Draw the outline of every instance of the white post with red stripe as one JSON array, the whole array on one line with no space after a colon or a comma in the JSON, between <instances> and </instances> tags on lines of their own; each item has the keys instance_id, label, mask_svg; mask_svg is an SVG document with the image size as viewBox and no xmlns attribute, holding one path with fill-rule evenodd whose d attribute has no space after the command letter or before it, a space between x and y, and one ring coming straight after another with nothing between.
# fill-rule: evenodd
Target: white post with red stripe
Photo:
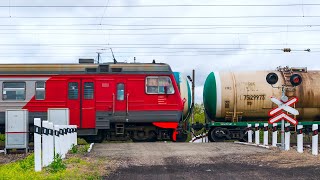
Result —
<instances>
[{"instance_id":1,"label":"white post with red stripe","mask_svg":"<svg viewBox=\"0 0 320 180\"><path fill-rule=\"evenodd\" d=\"M255 144L258 144L256 145L260 144L260 140L259 133L260 129L259 131L259 123L256 123L255 126Z\"/></svg>"},{"instance_id":2,"label":"white post with red stripe","mask_svg":"<svg viewBox=\"0 0 320 180\"><path fill-rule=\"evenodd\" d=\"M277 143L277 133L278 135L277 127L277 123L273 123L273 127L272 132L273 130L272 135L272 146L276 147Z\"/></svg>"},{"instance_id":3,"label":"white post with red stripe","mask_svg":"<svg viewBox=\"0 0 320 180\"><path fill-rule=\"evenodd\" d=\"M252 137L253 133L252 130L252 126L253 125L249 124L247 125L248 129L248 132L247 130L248 136L248 142L251 143L252 143Z\"/></svg>"},{"instance_id":4,"label":"white post with red stripe","mask_svg":"<svg viewBox=\"0 0 320 180\"><path fill-rule=\"evenodd\" d=\"M285 123L285 149L287 152L290 148L290 123Z\"/></svg>"},{"instance_id":5,"label":"white post with red stripe","mask_svg":"<svg viewBox=\"0 0 320 180\"><path fill-rule=\"evenodd\" d=\"M264 123L264 138L263 145L266 145L267 147L268 143L268 123Z\"/></svg>"},{"instance_id":6,"label":"white post with red stripe","mask_svg":"<svg viewBox=\"0 0 320 180\"><path fill-rule=\"evenodd\" d=\"M312 154L314 155L318 155L318 124L313 124L312 127L313 134L312 139Z\"/></svg>"},{"instance_id":7,"label":"white post with red stripe","mask_svg":"<svg viewBox=\"0 0 320 180\"><path fill-rule=\"evenodd\" d=\"M297 125L297 152L302 153L303 153L303 132L302 134L303 125Z\"/></svg>"}]
</instances>

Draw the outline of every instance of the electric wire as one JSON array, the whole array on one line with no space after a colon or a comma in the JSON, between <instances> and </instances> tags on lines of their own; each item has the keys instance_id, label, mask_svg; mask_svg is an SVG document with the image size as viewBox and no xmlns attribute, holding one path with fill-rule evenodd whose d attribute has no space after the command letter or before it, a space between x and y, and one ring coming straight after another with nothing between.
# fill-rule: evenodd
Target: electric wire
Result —
<instances>
[{"instance_id":1,"label":"electric wire","mask_svg":"<svg viewBox=\"0 0 320 180\"><path fill-rule=\"evenodd\" d=\"M296 16L298 15L268 15L270 16L264 15L254 15L250 16L244 15L246 16L152 16L154 17L148 16L109 16L105 17L89 16L0 16L0 19L95 19L99 18L108 19L238 19L259 18L319 18L320 16L320 15Z\"/></svg>"},{"instance_id":2,"label":"electric wire","mask_svg":"<svg viewBox=\"0 0 320 180\"><path fill-rule=\"evenodd\" d=\"M289 4L154 4L134 5L0 5L0 8L52 8L107 8L105 7L112 8L128 8L145 7L149 8L150 7L278 7L299 6L320 6L320 4L318 3L307 3L303 4L295 3L291 3Z\"/></svg>"}]
</instances>

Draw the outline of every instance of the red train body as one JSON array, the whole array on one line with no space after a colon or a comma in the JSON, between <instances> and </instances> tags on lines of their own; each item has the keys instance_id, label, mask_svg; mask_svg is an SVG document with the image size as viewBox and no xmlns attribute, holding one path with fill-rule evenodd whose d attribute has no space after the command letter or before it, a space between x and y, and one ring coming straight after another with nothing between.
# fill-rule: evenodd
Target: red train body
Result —
<instances>
[{"instance_id":1,"label":"red train body","mask_svg":"<svg viewBox=\"0 0 320 180\"><path fill-rule=\"evenodd\" d=\"M184 102L180 95L179 90L172 71L169 65L153 63L148 64L136 63L109 63L107 64L38 64L0 65L0 83L2 87L0 106L0 114L6 109L19 108L28 109L29 113L29 120L32 125L33 118L38 117L46 120L48 108L69 108L70 116L70 124L78 126L78 134L87 138L97 140L102 140L106 137L109 139L125 139L130 137L135 140L153 140L160 139L164 140L169 138L176 140L177 129L182 116ZM3 116L0 115L0 123L4 121Z\"/></svg>"}]
</instances>

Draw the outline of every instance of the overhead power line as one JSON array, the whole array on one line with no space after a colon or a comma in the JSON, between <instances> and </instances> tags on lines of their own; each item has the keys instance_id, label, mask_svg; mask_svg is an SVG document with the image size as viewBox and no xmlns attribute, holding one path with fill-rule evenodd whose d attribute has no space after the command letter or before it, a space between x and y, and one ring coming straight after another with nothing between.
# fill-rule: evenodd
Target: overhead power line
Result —
<instances>
[{"instance_id":1,"label":"overhead power line","mask_svg":"<svg viewBox=\"0 0 320 180\"><path fill-rule=\"evenodd\" d=\"M153 57L160 56L164 57L177 56L185 57L190 56L217 56L221 55L225 56L230 55L248 55L252 54L259 55L268 55L281 54L285 54L282 52L266 52L256 52L250 53L252 52L246 53L223 53L219 52L221 53L211 53L185 54L171 54L165 55L161 54L154 54L150 55L142 54L122 55L116 57L131 57L135 56L142 57ZM81 57L93 57L91 56L80 56L82 55L76 56L68 56L52 55L48 56L46 55L34 56L30 55L20 56L9 55L3 56L0 55L0 57L12 58L27 57L37 58L38 57L44 57L48 58L53 57L72 57L76 58ZM297 53L301 54L306 52L302 52L298 51L299 52L290 52L293 53ZM320 51L316 51L318 52L313 52L315 55L315 53L319 53ZM312 52L308 53L310 52L306 53L306 54L310 54ZM106 56L110 56L112 55L108 55Z\"/></svg>"},{"instance_id":2,"label":"overhead power line","mask_svg":"<svg viewBox=\"0 0 320 180\"><path fill-rule=\"evenodd\" d=\"M218 27L211 26L207 27L147 27L141 28L143 27L135 28L102 28L98 29L94 28L42 28L44 29L36 28L24 28L23 31L45 31L49 30L60 31L69 31L73 30L78 31L99 31L103 30L110 31L135 31L154 30L182 30L180 29L187 30L205 30L226 28L230 29L231 28L246 28L244 29L251 28L273 28L275 27L270 27L266 26L266 27L261 26L255 27L247 27L243 26L237 27L227 27L229 26L223 27ZM17 30L21 31L21 29L15 28L1 28L0 31L10 31ZM298 27L306 27L310 28L310 26L295 26ZM296 31L286 31L284 32L294 32ZM318 26L313 26L315 27L319 27L320 25ZM305 30L308 31L308 29Z\"/></svg>"},{"instance_id":3,"label":"overhead power line","mask_svg":"<svg viewBox=\"0 0 320 180\"><path fill-rule=\"evenodd\" d=\"M293 46L297 45L301 45L305 46L310 45L320 45L320 43L197 43L199 44L191 43L171 43L173 44L167 43L112 43L108 44L104 43L90 43L84 44L80 43L72 44L64 43L66 44L56 43L45 44L21 43L16 44L12 43L0 43L0 46L24 46L22 47L31 46L59 46L63 47L74 46L82 47L99 46L108 46L112 47L119 46L143 46L147 47L152 46L214 46L235 45L253 45L258 46L263 45L263 46L267 45L272 45L272 46L276 45L280 45L284 46L289 45Z\"/></svg>"},{"instance_id":4,"label":"overhead power line","mask_svg":"<svg viewBox=\"0 0 320 180\"><path fill-rule=\"evenodd\" d=\"M147 7L276 7L297 6L320 6L320 4L318 3L311 3L301 4L294 3L290 4L154 4L134 5L1 5L0 8L52 8L107 8L105 7L112 8L122 8Z\"/></svg>"},{"instance_id":5,"label":"overhead power line","mask_svg":"<svg viewBox=\"0 0 320 180\"><path fill-rule=\"evenodd\" d=\"M64 43L66 44L57 43L43 44L21 43L16 44L12 43L0 43L0 47L2 46L6 47L10 47L10 46L14 47L18 46L25 47L31 46L32 47L46 47L44 46L53 47L87 47L102 46L106 46L118 48L120 48L115 46L119 46L121 47L126 46L128 46L123 48L129 48L135 46L137 47L135 48L142 48L138 46L143 46L143 48L146 48L153 46L160 46L158 47L153 47L155 48L159 48L161 46L214 46L227 46L244 45L265 46L287 46L285 45L292 46L319 46L320 44L320 43L197 43L199 44L193 43L171 43L173 44L167 43L112 43L108 44L104 43L93 43L81 44L83 43L72 44ZM221 47L213 47L215 48L219 48ZM225 49L225 47L221 48ZM172 47L167 47L170 48Z\"/></svg>"},{"instance_id":6,"label":"overhead power line","mask_svg":"<svg viewBox=\"0 0 320 180\"><path fill-rule=\"evenodd\" d=\"M10 26L17 27L40 27L44 26L44 27L48 26L51 27L60 26L64 27L73 26L117 26L122 27L120 26L129 27L138 27L142 26L153 27L163 27L161 26L170 27L213 27L218 28L216 27L229 28L239 28L244 27L242 28L247 28L254 27L252 28L261 27L313 27L320 26L320 24L306 24L302 25L296 24L288 24L290 25L282 24L255 24L257 25L252 24L248 24L248 25L244 24L240 25L234 24L224 24L226 25L220 24L179 24L129 24L107 24L101 23L103 24L93 23L90 23L86 24L0 24L0 26L5 26L12 27Z\"/></svg>"},{"instance_id":7,"label":"overhead power line","mask_svg":"<svg viewBox=\"0 0 320 180\"><path fill-rule=\"evenodd\" d=\"M319 32L320 30L291 30L289 31L273 31L265 32L267 31L255 32L177 32L149 33L112 33L109 35L116 36L149 36L168 35L234 35L255 34L266 34L283 33L296 32L294 33L307 32ZM105 33L93 33L79 32L81 33L75 32L62 32L64 33L56 32L0 32L0 36L2 34L11 34L15 35L20 34L44 35L74 35L72 36L81 35L100 36L104 36L107 34Z\"/></svg>"},{"instance_id":8,"label":"overhead power line","mask_svg":"<svg viewBox=\"0 0 320 180\"><path fill-rule=\"evenodd\" d=\"M104 17L90 16L92 17L86 16L8 16L1 16L0 18L3 19L54 19L95 19L99 18L108 19L236 19L257 18L319 18L320 16L320 15L299 16L293 15L270 15L272 16L263 15L257 16L259 15L255 15L251 16L201 16L203 17L197 16L153 16L155 17L147 16L110 16Z\"/></svg>"}]
</instances>

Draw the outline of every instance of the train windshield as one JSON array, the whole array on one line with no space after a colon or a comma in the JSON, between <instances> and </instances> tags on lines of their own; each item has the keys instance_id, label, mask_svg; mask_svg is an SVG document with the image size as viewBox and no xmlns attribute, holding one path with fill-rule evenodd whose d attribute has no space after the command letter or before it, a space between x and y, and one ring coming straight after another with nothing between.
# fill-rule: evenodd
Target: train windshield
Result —
<instances>
[{"instance_id":1,"label":"train windshield","mask_svg":"<svg viewBox=\"0 0 320 180\"><path fill-rule=\"evenodd\" d=\"M146 78L146 93L149 94L174 94L174 89L170 77L160 76L151 76Z\"/></svg>"}]
</instances>

